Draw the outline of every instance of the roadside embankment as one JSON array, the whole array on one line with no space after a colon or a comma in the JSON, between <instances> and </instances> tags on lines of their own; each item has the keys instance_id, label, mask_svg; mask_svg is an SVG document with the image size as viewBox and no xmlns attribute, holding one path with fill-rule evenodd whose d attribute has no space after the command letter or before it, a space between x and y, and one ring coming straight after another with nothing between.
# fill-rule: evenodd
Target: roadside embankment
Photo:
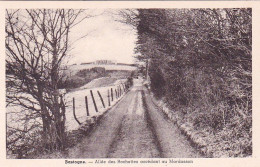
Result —
<instances>
[{"instance_id":1,"label":"roadside embankment","mask_svg":"<svg viewBox=\"0 0 260 167\"><path fill-rule=\"evenodd\" d=\"M250 156L245 153L249 150L244 149L249 145L251 141L247 140L248 136L239 136L238 129L244 127L224 127L220 132L214 133L208 128L195 128L192 117L194 118L194 116L188 114L184 115L177 111L175 111L169 107L165 101L163 100L156 99L154 95L150 93L151 98L153 103L160 108L160 109L170 120L174 122L184 135L186 135L190 141L192 145L198 149L203 156L207 157L211 157L216 158L223 157L221 158L230 157L246 157ZM238 134L237 138L231 138L234 136L234 132Z\"/></svg>"}]
</instances>

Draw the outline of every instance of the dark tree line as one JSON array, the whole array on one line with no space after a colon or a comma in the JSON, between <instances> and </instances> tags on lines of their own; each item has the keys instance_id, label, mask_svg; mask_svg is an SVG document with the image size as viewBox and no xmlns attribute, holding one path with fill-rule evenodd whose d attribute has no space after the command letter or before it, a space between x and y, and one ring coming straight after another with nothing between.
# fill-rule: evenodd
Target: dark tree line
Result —
<instances>
[{"instance_id":1,"label":"dark tree line","mask_svg":"<svg viewBox=\"0 0 260 167\"><path fill-rule=\"evenodd\" d=\"M236 127L239 132L231 132L230 136L230 140L235 140L242 136L249 139L241 146L246 153L250 154L252 150L251 139L252 117L252 10L244 8L242 9L139 9L137 13L131 15L137 28L138 39L136 51L140 54L137 58L147 63L151 89L157 97L163 97L172 108L187 118L191 118L195 128L209 128L212 133L217 133L226 128L231 128Z\"/></svg>"}]
</instances>

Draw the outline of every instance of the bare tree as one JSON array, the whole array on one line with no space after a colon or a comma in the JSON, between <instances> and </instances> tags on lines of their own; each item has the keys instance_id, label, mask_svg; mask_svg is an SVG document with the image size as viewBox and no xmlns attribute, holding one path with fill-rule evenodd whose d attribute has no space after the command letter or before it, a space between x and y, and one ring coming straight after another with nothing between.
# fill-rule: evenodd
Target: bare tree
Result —
<instances>
[{"instance_id":1,"label":"bare tree","mask_svg":"<svg viewBox=\"0 0 260 167\"><path fill-rule=\"evenodd\" d=\"M24 110L26 110L28 117L40 118L41 124L40 126L42 135L41 137L44 148L50 150L64 148L65 138L65 108L64 103L59 93L58 84L62 77L62 68L65 66L64 61L68 55L68 51L70 47L69 33L72 28L90 16L86 15L84 10L68 10L60 9L54 10L44 9L38 10L6 10L6 24L5 28L6 36L5 42L6 50L6 78L7 84L6 97L7 105L18 105ZM20 136L12 140L14 141L18 140Z\"/></svg>"},{"instance_id":2,"label":"bare tree","mask_svg":"<svg viewBox=\"0 0 260 167\"><path fill-rule=\"evenodd\" d=\"M114 20L119 22L133 27L133 29L134 27L135 29L138 24L139 19L138 18L138 10L136 9L118 9L120 10L115 10L111 11L111 13L114 18Z\"/></svg>"}]
</instances>

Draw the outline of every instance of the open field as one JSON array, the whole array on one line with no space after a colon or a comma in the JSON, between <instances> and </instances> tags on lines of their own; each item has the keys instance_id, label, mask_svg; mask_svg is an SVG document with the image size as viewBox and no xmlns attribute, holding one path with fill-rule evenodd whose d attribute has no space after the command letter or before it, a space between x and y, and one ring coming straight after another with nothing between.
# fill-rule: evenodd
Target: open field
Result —
<instances>
[{"instance_id":1,"label":"open field","mask_svg":"<svg viewBox=\"0 0 260 167\"><path fill-rule=\"evenodd\" d=\"M86 95L88 99L88 104L90 116L91 117L97 114L96 109L95 111L93 100L90 93L90 90L92 90L94 98L95 99L98 111L101 112L105 111L109 106L108 105L108 89L110 94L111 107L118 99L116 98L115 89L117 89L121 88L121 89L123 93L123 85L126 80L124 79L120 79L122 80L115 80L114 84L111 83L108 87L108 85L104 86L106 84L103 82L101 87L96 86L96 87L92 84L92 88L87 88L86 86L74 91L70 92L66 94L64 99L66 104L66 127L68 131L71 130L77 129L78 125L73 115L72 100L75 97L75 101L76 115L80 122L84 122L87 118L86 111L85 99ZM8 127L23 130L25 125L26 126L31 127L35 120L39 123L42 121L38 118L34 120L28 121L26 123L26 117L28 113L29 115L29 111L25 111L22 107L17 105L15 106L10 106L6 108L7 116L7 121ZM105 109L103 106L100 98L97 92L98 91L99 91L102 97L105 104ZM113 91L113 101L111 101L111 88Z\"/></svg>"},{"instance_id":2,"label":"open field","mask_svg":"<svg viewBox=\"0 0 260 167\"><path fill-rule=\"evenodd\" d=\"M87 89L99 87L109 86L113 85L116 80L117 82L117 78L105 77L100 77L102 78L98 78L93 80L81 87L79 88L82 89Z\"/></svg>"},{"instance_id":3,"label":"open field","mask_svg":"<svg viewBox=\"0 0 260 167\"><path fill-rule=\"evenodd\" d=\"M116 97L115 89L121 88L121 89L123 93L123 85L126 80L125 79L123 80L119 80L115 81L116 85L112 84L109 86L98 87L92 88L87 88L87 89L83 87L80 89L76 91L69 92L65 97L67 103L65 104L67 105L66 110L66 125L65 125L68 131L77 129L79 126L75 119L74 120L72 104L72 99L75 98L75 111L77 119L81 122L83 122L88 118L86 112L85 96L87 96L88 100L88 104L90 117L92 117L103 112L108 109L109 106L108 101L108 92L109 90L110 100L110 105L112 106L120 99ZM91 96L90 90L92 90L95 101L97 106L98 111L97 113L95 109L93 100ZM97 92L98 91L99 91L103 99L105 106L104 108L101 101L101 100ZM111 88L113 91L113 100L112 102L111 95Z\"/></svg>"},{"instance_id":4,"label":"open field","mask_svg":"<svg viewBox=\"0 0 260 167\"><path fill-rule=\"evenodd\" d=\"M102 77L93 80L90 82L65 94L64 100L66 107L66 118L65 127L67 132L78 129L80 125L77 122L74 117L73 110L73 98L75 98L75 114L80 123L82 123L89 118L101 114L115 104L119 100L123 97L125 84L123 85L126 81L126 79L119 79L115 77ZM25 109L19 105L10 105L6 107L7 133L7 143L11 143L15 140L15 147L24 144L23 138L26 138L30 140L32 136L40 136L39 132L41 131L42 122L40 116L36 112ZM29 95L21 92L21 97L28 98L35 102L35 107L39 109L41 108L34 99ZM86 95L88 99L89 116L87 116L85 98ZM90 92L92 90L93 94L96 104L98 112L95 110L93 99ZM121 97L116 97L116 90L121 88ZM105 108L103 105L99 95L98 94L98 90L104 101ZM110 97L110 106L108 103L108 92ZM111 95L111 88L113 92L113 102ZM28 117L36 117L30 119ZM113 72L118 73L118 70ZM8 157L11 156L8 152Z\"/></svg>"}]
</instances>

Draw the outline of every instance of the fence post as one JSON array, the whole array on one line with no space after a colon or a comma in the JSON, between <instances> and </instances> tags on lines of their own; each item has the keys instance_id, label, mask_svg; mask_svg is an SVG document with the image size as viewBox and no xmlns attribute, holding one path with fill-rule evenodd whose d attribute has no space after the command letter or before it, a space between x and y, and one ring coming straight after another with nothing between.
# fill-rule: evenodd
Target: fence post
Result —
<instances>
[{"instance_id":1,"label":"fence post","mask_svg":"<svg viewBox=\"0 0 260 167\"><path fill-rule=\"evenodd\" d=\"M113 102L113 88L111 88L111 99Z\"/></svg>"},{"instance_id":2,"label":"fence post","mask_svg":"<svg viewBox=\"0 0 260 167\"><path fill-rule=\"evenodd\" d=\"M81 124L77 118L76 119L75 108L75 98L73 96L73 114L75 119L80 126Z\"/></svg>"},{"instance_id":3,"label":"fence post","mask_svg":"<svg viewBox=\"0 0 260 167\"><path fill-rule=\"evenodd\" d=\"M117 90L115 89L116 100L118 97Z\"/></svg>"},{"instance_id":4,"label":"fence post","mask_svg":"<svg viewBox=\"0 0 260 167\"><path fill-rule=\"evenodd\" d=\"M117 89L116 87L118 93L118 97L120 97L120 95L119 90L117 85Z\"/></svg>"},{"instance_id":5,"label":"fence post","mask_svg":"<svg viewBox=\"0 0 260 167\"><path fill-rule=\"evenodd\" d=\"M123 83L121 83L123 91L124 92L125 92L125 88Z\"/></svg>"},{"instance_id":6,"label":"fence post","mask_svg":"<svg viewBox=\"0 0 260 167\"><path fill-rule=\"evenodd\" d=\"M96 112L98 112L98 111L95 100L93 94L92 90L90 90L91 95L94 105Z\"/></svg>"},{"instance_id":7,"label":"fence post","mask_svg":"<svg viewBox=\"0 0 260 167\"><path fill-rule=\"evenodd\" d=\"M127 90L129 90L129 83L127 81L126 84Z\"/></svg>"},{"instance_id":8,"label":"fence post","mask_svg":"<svg viewBox=\"0 0 260 167\"><path fill-rule=\"evenodd\" d=\"M105 109L105 104L101 95L99 91L97 91L98 94L102 103L102 104Z\"/></svg>"},{"instance_id":9,"label":"fence post","mask_svg":"<svg viewBox=\"0 0 260 167\"><path fill-rule=\"evenodd\" d=\"M87 116L91 115L89 114L88 101L87 96L85 96L85 100L86 108Z\"/></svg>"},{"instance_id":10,"label":"fence post","mask_svg":"<svg viewBox=\"0 0 260 167\"><path fill-rule=\"evenodd\" d=\"M110 106L110 93L108 88L108 106Z\"/></svg>"}]
</instances>

